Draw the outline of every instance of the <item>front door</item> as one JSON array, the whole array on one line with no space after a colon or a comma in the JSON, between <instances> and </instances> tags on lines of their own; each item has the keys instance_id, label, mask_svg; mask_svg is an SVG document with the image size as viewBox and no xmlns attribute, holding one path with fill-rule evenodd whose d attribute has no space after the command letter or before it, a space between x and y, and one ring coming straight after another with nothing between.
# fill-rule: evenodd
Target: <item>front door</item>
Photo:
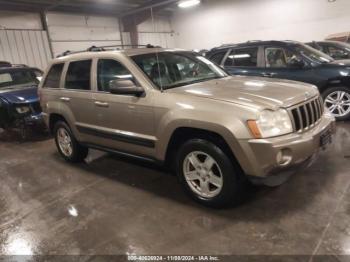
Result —
<instances>
[{"instance_id":1,"label":"front door","mask_svg":"<svg viewBox=\"0 0 350 262\"><path fill-rule=\"evenodd\" d=\"M97 62L97 91L94 95L94 101L95 113L99 119L99 127L96 133L99 138L99 144L120 151L148 155L152 155L155 146L154 127L154 116L152 98L152 92L147 92L148 90L140 97L132 95L120 95L110 93L110 84L112 80L127 78L133 77L131 73L123 64L116 60L112 59L99 59ZM134 77L135 84L138 84Z\"/></svg>"},{"instance_id":2,"label":"front door","mask_svg":"<svg viewBox=\"0 0 350 262\"><path fill-rule=\"evenodd\" d=\"M301 56L284 47L266 46L264 49L264 69L260 73L261 76L274 78L285 79L304 82L310 83L314 83L315 79L313 68L308 66Z\"/></svg>"}]
</instances>

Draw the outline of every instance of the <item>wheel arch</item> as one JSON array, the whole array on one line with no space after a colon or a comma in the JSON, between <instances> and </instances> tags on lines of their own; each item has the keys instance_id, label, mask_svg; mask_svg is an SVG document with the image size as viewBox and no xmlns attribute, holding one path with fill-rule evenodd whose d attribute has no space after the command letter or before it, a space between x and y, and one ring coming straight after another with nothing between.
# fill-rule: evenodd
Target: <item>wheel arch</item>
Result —
<instances>
[{"instance_id":1,"label":"wheel arch","mask_svg":"<svg viewBox=\"0 0 350 262\"><path fill-rule=\"evenodd\" d=\"M48 123L49 130L51 134L53 133L55 124L59 121L62 121L68 124L67 121L63 115L56 113L52 113L51 115L50 113L49 120L49 125Z\"/></svg>"},{"instance_id":2,"label":"wheel arch","mask_svg":"<svg viewBox=\"0 0 350 262\"><path fill-rule=\"evenodd\" d=\"M242 168L241 163L244 162L242 159L237 158L237 151L239 151L239 146L237 141L237 146L233 152L232 147L232 143L234 139L232 134L231 145L230 145L225 138L228 134L223 134L219 132L208 129L205 129L197 127L183 126L178 126L172 133L169 139L163 158L166 166L172 166L173 160L175 159L177 150L179 149L182 144L191 139L204 139L213 143L220 147L229 157L238 169L239 168L243 173L244 168ZM243 157L243 153L239 155Z\"/></svg>"}]
</instances>

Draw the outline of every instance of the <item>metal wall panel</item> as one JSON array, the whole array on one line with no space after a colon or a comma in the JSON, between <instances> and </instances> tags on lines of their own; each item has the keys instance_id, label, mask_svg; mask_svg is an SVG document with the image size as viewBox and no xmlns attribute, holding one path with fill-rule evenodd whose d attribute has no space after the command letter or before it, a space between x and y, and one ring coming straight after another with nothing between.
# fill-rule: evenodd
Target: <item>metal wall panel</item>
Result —
<instances>
[{"instance_id":1,"label":"metal wall panel","mask_svg":"<svg viewBox=\"0 0 350 262\"><path fill-rule=\"evenodd\" d=\"M48 62L51 58L51 53L47 36L46 32L42 30L0 30L0 60L10 62L14 64L24 64L42 69L43 69L47 66Z\"/></svg>"}]
</instances>

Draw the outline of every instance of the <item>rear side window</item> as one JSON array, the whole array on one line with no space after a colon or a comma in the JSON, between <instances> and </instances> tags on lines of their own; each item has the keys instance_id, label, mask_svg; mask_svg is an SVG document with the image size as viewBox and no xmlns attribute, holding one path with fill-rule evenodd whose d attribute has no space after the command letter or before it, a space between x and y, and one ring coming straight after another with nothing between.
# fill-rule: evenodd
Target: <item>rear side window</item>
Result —
<instances>
[{"instance_id":1,"label":"rear side window","mask_svg":"<svg viewBox=\"0 0 350 262\"><path fill-rule=\"evenodd\" d=\"M212 61L219 65L220 65L227 51L222 51L224 52L219 52L213 55L210 59Z\"/></svg>"},{"instance_id":2,"label":"rear side window","mask_svg":"<svg viewBox=\"0 0 350 262\"><path fill-rule=\"evenodd\" d=\"M59 88L61 75L63 70L64 64L62 63L60 64L56 64L51 67L47 76L44 84L43 87L50 88Z\"/></svg>"},{"instance_id":3,"label":"rear side window","mask_svg":"<svg viewBox=\"0 0 350 262\"><path fill-rule=\"evenodd\" d=\"M90 90L90 86L91 82L90 78L92 61L90 60L82 60L84 61L80 61L70 62L67 73L66 77L65 86L66 89L85 90Z\"/></svg>"},{"instance_id":4,"label":"rear side window","mask_svg":"<svg viewBox=\"0 0 350 262\"><path fill-rule=\"evenodd\" d=\"M254 47L252 48L236 49L231 51L225 62L225 66L249 67L257 67L257 63L258 47Z\"/></svg>"}]
</instances>

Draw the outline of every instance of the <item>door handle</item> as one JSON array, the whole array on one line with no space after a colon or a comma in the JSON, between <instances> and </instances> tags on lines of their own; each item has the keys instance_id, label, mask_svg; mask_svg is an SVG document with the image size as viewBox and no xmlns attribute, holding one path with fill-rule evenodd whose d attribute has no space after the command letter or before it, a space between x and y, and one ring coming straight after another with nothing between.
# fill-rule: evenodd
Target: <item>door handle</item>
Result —
<instances>
[{"instance_id":1,"label":"door handle","mask_svg":"<svg viewBox=\"0 0 350 262\"><path fill-rule=\"evenodd\" d=\"M262 73L261 75L264 77L272 77L276 75L276 73Z\"/></svg>"},{"instance_id":2,"label":"door handle","mask_svg":"<svg viewBox=\"0 0 350 262\"><path fill-rule=\"evenodd\" d=\"M66 97L61 97L60 100L65 102L69 102L70 100L70 98Z\"/></svg>"},{"instance_id":3,"label":"door handle","mask_svg":"<svg viewBox=\"0 0 350 262\"><path fill-rule=\"evenodd\" d=\"M106 102L104 102L96 101L94 104L99 107L109 107L109 104Z\"/></svg>"}]
</instances>

